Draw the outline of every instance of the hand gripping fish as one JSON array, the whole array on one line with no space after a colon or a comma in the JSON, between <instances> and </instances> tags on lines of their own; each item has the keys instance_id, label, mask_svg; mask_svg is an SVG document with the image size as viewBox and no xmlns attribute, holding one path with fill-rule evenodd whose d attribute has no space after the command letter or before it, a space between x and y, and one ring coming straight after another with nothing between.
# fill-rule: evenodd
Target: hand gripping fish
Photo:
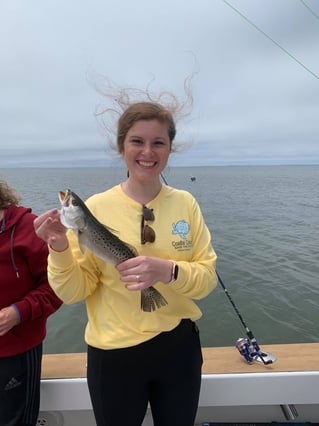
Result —
<instances>
[{"instance_id":1,"label":"hand gripping fish","mask_svg":"<svg viewBox=\"0 0 319 426\"><path fill-rule=\"evenodd\" d=\"M91 251L97 256L103 260L110 263L117 264L123 261L137 256L138 254L134 248L121 240L111 232L111 230L96 219L82 200L75 193L68 189L66 192L59 192L59 197L61 205L61 221L64 226L73 230L77 236L81 251L84 252L84 246ZM152 286L141 290L141 309L146 312L150 312L167 304L165 298Z\"/></svg>"}]
</instances>

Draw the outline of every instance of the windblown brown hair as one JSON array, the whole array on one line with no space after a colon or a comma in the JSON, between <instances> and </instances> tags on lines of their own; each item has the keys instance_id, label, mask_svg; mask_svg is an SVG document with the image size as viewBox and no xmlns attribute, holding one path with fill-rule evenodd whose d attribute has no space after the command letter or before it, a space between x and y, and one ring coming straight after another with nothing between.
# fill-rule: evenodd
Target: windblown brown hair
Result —
<instances>
[{"instance_id":1,"label":"windblown brown hair","mask_svg":"<svg viewBox=\"0 0 319 426\"><path fill-rule=\"evenodd\" d=\"M96 89L103 97L112 104L110 107L103 107L97 108L96 115L99 119L103 127L107 132L111 145L119 154L123 154L123 145L127 133L136 121L141 120L149 120L156 119L163 123L167 123L168 127L168 133L171 145L171 151L176 151L172 144L176 134L176 121L190 114L193 104L191 84L194 73L184 80L184 85L185 98L182 102L173 94L167 91L163 91L158 94L151 93L148 85L146 90L142 90L128 87L124 88L118 87L113 84L107 79L100 80L100 83L95 85ZM116 144L111 142L114 137L114 132L117 128L116 140Z\"/></svg>"},{"instance_id":2,"label":"windblown brown hair","mask_svg":"<svg viewBox=\"0 0 319 426\"><path fill-rule=\"evenodd\" d=\"M21 198L15 189L11 188L4 180L0 180L0 209L2 210L7 208L12 205L19 205Z\"/></svg>"}]
</instances>

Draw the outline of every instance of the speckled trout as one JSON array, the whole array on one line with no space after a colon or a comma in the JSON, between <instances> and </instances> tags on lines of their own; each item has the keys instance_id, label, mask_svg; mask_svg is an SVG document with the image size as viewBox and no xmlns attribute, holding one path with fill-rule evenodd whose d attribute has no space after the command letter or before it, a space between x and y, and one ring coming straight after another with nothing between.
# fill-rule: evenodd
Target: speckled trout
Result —
<instances>
[{"instance_id":1,"label":"speckled trout","mask_svg":"<svg viewBox=\"0 0 319 426\"><path fill-rule=\"evenodd\" d=\"M124 242L111 232L111 229L99 222L90 211L83 201L75 193L68 189L66 192L59 191L59 197L61 205L61 221L64 226L74 231L77 236L80 248L83 254L86 248L93 252L97 256L103 260L110 263L117 264L123 261L138 256L136 249ZM146 312L150 312L167 304L165 299L153 286L141 290L141 309Z\"/></svg>"}]
</instances>

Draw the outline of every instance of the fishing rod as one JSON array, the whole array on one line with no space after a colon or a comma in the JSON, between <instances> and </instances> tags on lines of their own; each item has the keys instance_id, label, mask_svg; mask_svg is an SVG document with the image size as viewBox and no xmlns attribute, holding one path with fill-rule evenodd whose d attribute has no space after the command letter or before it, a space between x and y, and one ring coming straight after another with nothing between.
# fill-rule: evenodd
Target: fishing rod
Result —
<instances>
[{"instance_id":1,"label":"fishing rod","mask_svg":"<svg viewBox=\"0 0 319 426\"><path fill-rule=\"evenodd\" d=\"M253 361L257 361L261 362L266 365L273 363L277 358L272 354L261 350L253 333L248 327L231 296L227 289L218 272L216 271L217 278L227 297L234 309L244 328L246 332L247 338L238 338L236 342L236 347L240 353L246 360L248 363L252 363Z\"/></svg>"},{"instance_id":2,"label":"fishing rod","mask_svg":"<svg viewBox=\"0 0 319 426\"><path fill-rule=\"evenodd\" d=\"M162 172L160 174L161 178L166 185L168 185L168 183L166 179L165 178L165 177Z\"/></svg>"},{"instance_id":3,"label":"fishing rod","mask_svg":"<svg viewBox=\"0 0 319 426\"><path fill-rule=\"evenodd\" d=\"M234 309L244 328L246 332L247 338L239 337L236 342L236 347L240 353L245 359L249 363L256 361L261 362L266 365L270 364L276 361L276 357L272 354L261 350L253 333L248 327L238 309L227 289L221 278L219 274L216 269L216 274L219 282L225 293L227 297ZM160 173L161 178L166 185L168 185L167 181L162 173Z\"/></svg>"}]
</instances>

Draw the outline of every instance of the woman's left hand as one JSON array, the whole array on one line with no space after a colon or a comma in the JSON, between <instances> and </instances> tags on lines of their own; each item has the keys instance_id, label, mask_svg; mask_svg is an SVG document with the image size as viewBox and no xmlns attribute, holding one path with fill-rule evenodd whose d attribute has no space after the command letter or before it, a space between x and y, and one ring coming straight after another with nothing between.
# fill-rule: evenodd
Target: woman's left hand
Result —
<instances>
[{"instance_id":1,"label":"woman's left hand","mask_svg":"<svg viewBox=\"0 0 319 426\"><path fill-rule=\"evenodd\" d=\"M158 282L167 283L171 281L173 262L169 260L154 257L144 256L138 256L122 262L115 267L120 272L121 280L125 283L135 283L133 284L126 284L127 289L132 291L144 289L154 285Z\"/></svg>"},{"instance_id":2,"label":"woman's left hand","mask_svg":"<svg viewBox=\"0 0 319 426\"><path fill-rule=\"evenodd\" d=\"M16 325L19 323L19 315L17 310L12 306L8 306L0 310L0 336L2 336L5 334Z\"/></svg>"}]
</instances>

